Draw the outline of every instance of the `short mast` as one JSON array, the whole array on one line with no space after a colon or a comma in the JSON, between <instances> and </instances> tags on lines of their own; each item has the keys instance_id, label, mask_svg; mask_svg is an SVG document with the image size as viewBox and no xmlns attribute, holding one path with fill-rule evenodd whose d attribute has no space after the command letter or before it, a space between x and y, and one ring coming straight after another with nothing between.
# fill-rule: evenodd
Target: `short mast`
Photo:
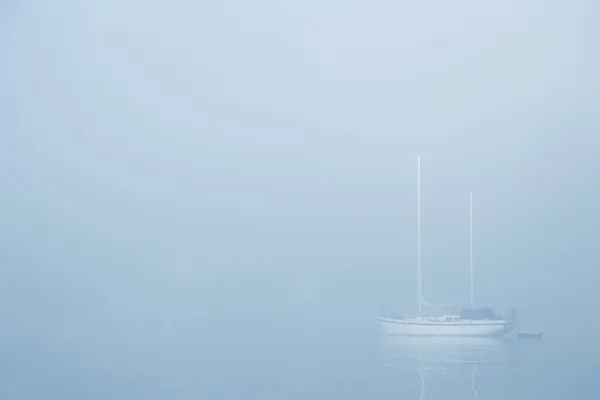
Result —
<instances>
[{"instance_id":1,"label":"short mast","mask_svg":"<svg viewBox=\"0 0 600 400\"><path fill-rule=\"evenodd\" d=\"M472 309L474 306L474 284L473 261L473 194L471 190L470 195L470 305Z\"/></svg>"},{"instance_id":2,"label":"short mast","mask_svg":"<svg viewBox=\"0 0 600 400\"><path fill-rule=\"evenodd\" d=\"M420 209L420 155L418 155L417 160L417 269L418 291L418 315L422 317L422 292L421 285L422 287L421 268L421 229L420 225L421 221L420 214L421 210Z\"/></svg>"}]
</instances>

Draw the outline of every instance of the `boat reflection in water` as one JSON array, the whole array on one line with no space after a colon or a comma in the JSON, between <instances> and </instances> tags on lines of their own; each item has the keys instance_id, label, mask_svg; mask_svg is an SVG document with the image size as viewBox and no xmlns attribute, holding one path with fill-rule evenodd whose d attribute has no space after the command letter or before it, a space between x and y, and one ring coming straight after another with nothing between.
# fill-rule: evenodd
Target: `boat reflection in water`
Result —
<instances>
[{"instance_id":1,"label":"boat reflection in water","mask_svg":"<svg viewBox=\"0 0 600 400\"><path fill-rule=\"evenodd\" d=\"M420 380L420 398L462 398L479 398L480 394L485 392L485 398L491 398L496 390L492 387L498 384L505 388L516 374L518 365L518 349L512 340L504 338L466 337L425 337L383 336L383 364L391 379L404 381L408 378L407 374L414 375L413 382Z\"/></svg>"}]
</instances>

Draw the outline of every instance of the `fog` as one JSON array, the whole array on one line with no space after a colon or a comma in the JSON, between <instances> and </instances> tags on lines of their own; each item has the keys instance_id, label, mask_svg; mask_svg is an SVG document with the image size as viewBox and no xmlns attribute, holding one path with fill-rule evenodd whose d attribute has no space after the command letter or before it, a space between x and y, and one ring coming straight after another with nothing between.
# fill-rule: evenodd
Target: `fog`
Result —
<instances>
[{"instance_id":1,"label":"fog","mask_svg":"<svg viewBox=\"0 0 600 400\"><path fill-rule=\"evenodd\" d=\"M600 95L598 5L592 1L419 2L310 0L300 2L254 1L59 1L7 1L0 15L0 266L0 348L4 354L4 397L15 398L134 398L202 397L204 384L227 379L233 387L241 379L236 368L254 368L254 351L276 352L285 336L306 332L321 338L345 329L369 332L379 312L416 313L416 158L421 154L423 286L426 299L433 302L467 303L469 298L469 191L473 191L476 302L518 309L526 325L542 328L554 313L565 313L578 322L597 311L599 204ZM220 364L214 352L240 351L249 353L238 366ZM593 342L593 329L583 335Z\"/></svg>"}]
</instances>

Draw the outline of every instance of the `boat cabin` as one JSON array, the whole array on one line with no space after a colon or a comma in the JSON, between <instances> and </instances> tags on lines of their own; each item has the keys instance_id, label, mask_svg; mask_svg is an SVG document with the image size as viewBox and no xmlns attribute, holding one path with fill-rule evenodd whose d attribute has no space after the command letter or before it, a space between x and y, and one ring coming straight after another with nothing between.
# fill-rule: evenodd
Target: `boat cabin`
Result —
<instances>
[{"instance_id":1,"label":"boat cabin","mask_svg":"<svg viewBox=\"0 0 600 400\"><path fill-rule=\"evenodd\" d=\"M460 319L467 320L499 320L503 318L499 316L490 308L464 308L459 313Z\"/></svg>"}]
</instances>

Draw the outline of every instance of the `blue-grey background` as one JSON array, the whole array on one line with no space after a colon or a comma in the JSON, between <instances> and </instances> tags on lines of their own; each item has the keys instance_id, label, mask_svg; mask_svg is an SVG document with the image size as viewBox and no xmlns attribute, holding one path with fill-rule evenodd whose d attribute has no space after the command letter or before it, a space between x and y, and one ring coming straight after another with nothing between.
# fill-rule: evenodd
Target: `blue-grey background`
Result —
<instances>
[{"instance_id":1,"label":"blue-grey background","mask_svg":"<svg viewBox=\"0 0 600 400\"><path fill-rule=\"evenodd\" d=\"M423 2L334 0L274 1L5 1L0 7L0 395L1 399L113 399L418 398L418 375L382 372L388 354L374 319L381 312L416 312L416 154L422 154L423 293L430 302L468 302L469 190L474 191L476 302L520 310L520 329L546 331L543 344L518 346L522 363L516 378L487 393L531 399L592 395L598 353L599 203L600 98L599 7L594 1Z\"/></svg>"}]
</instances>

